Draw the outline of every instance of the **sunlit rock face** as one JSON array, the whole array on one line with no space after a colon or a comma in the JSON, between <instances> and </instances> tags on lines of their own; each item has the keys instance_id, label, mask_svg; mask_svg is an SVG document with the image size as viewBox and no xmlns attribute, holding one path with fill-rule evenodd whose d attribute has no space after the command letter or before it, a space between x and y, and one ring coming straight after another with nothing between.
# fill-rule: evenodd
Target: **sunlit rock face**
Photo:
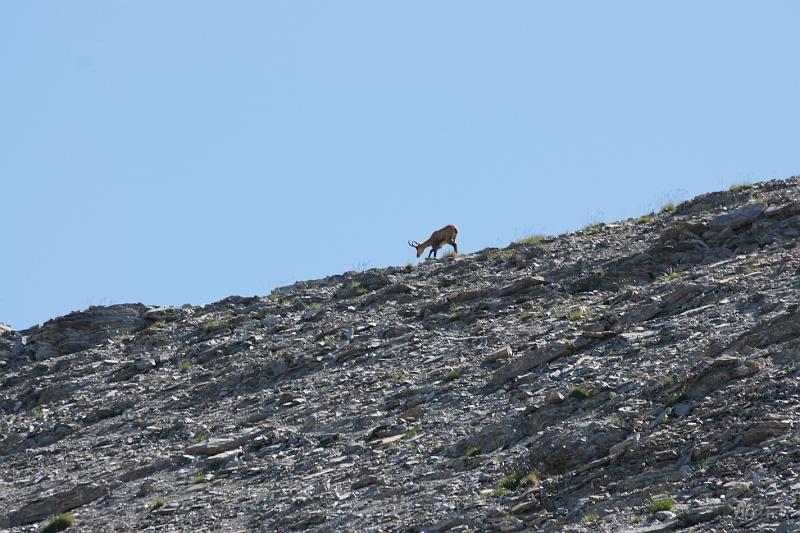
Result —
<instances>
[{"instance_id":1,"label":"sunlit rock face","mask_svg":"<svg viewBox=\"0 0 800 533\"><path fill-rule=\"evenodd\" d=\"M210 305L177 308L128 304L88 308L21 332L0 325L0 528L29 532L59 513L72 513L75 531L160 530L301 531L665 531L675 529L793 531L798 530L800 454L800 277L800 178L789 178L708 194L658 212L557 236L533 236L508 246L400 266L345 273L280 288L267 295L230 297Z\"/></svg>"}]
</instances>

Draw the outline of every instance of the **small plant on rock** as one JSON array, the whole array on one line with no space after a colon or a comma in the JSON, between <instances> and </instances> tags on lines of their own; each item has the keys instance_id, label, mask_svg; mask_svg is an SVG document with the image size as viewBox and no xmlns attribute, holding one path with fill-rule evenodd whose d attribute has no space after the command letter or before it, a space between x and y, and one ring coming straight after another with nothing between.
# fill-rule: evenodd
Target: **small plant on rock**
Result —
<instances>
[{"instance_id":1,"label":"small plant on rock","mask_svg":"<svg viewBox=\"0 0 800 533\"><path fill-rule=\"evenodd\" d=\"M637 220L637 223L642 224L649 224L653 222L655 218L654 212L640 216Z\"/></svg>"},{"instance_id":2,"label":"small plant on rock","mask_svg":"<svg viewBox=\"0 0 800 533\"><path fill-rule=\"evenodd\" d=\"M536 234L516 241L516 244L531 245L541 246L543 242L547 237L541 234Z\"/></svg>"},{"instance_id":3,"label":"small plant on rock","mask_svg":"<svg viewBox=\"0 0 800 533\"><path fill-rule=\"evenodd\" d=\"M673 214L678 210L677 206L673 203L671 202L666 204L662 207L660 212L662 213L669 214Z\"/></svg>"},{"instance_id":4,"label":"small plant on rock","mask_svg":"<svg viewBox=\"0 0 800 533\"><path fill-rule=\"evenodd\" d=\"M656 499L651 501L649 507L651 513L655 513L661 511L669 511L673 508L674 502L671 498L663 498L661 499Z\"/></svg>"},{"instance_id":5,"label":"small plant on rock","mask_svg":"<svg viewBox=\"0 0 800 533\"><path fill-rule=\"evenodd\" d=\"M488 259L495 262L499 262L504 261L510 259L514 255L514 251L510 249L506 249L502 250L498 250L494 251L489 254Z\"/></svg>"},{"instance_id":6,"label":"small plant on rock","mask_svg":"<svg viewBox=\"0 0 800 533\"><path fill-rule=\"evenodd\" d=\"M352 288L356 289L355 290L355 295L360 296L368 293L369 291L367 288L362 286L358 284L355 284Z\"/></svg>"},{"instance_id":7,"label":"small plant on rock","mask_svg":"<svg viewBox=\"0 0 800 533\"><path fill-rule=\"evenodd\" d=\"M419 430L415 428L411 428L404 432L403 437L404 438L408 439L416 437L419 435Z\"/></svg>"},{"instance_id":8,"label":"small plant on rock","mask_svg":"<svg viewBox=\"0 0 800 533\"><path fill-rule=\"evenodd\" d=\"M181 372L186 373L190 372L191 368L191 364L188 360L184 360L183 363L182 361L179 368Z\"/></svg>"},{"instance_id":9,"label":"small plant on rock","mask_svg":"<svg viewBox=\"0 0 800 533\"><path fill-rule=\"evenodd\" d=\"M670 281L674 281L683 279L685 277L685 273L677 271L672 271L671 269L664 277L665 280L669 282Z\"/></svg>"},{"instance_id":10,"label":"small plant on rock","mask_svg":"<svg viewBox=\"0 0 800 533\"><path fill-rule=\"evenodd\" d=\"M599 515L595 513L591 513L583 517L583 521L589 523L593 523L599 520Z\"/></svg>"},{"instance_id":11,"label":"small plant on rock","mask_svg":"<svg viewBox=\"0 0 800 533\"><path fill-rule=\"evenodd\" d=\"M584 316L584 311L582 308L578 308L573 310L566 314L566 318L570 321L574 321L573 322L578 320Z\"/></svg>"},{"instance_id":12,"label":"small plant on rock","mask_svg":"<svg viewBox=\"0 0 800 533\"><path fill-rule=\"evenodd\" d=\"M541 478L539 472L535 471L531 471L522 479L522 484L535 487L539 485Z\"/></svg>"},{"instance_id":13,"label":"small plant on rock","mask_svg":"<svg viewBox=\"0 0 800 533\"><path fill-rule=\"evenodd\" d=\"M447 382L454 381L462 376L461 370L459 369L454 369L449 371L442 376L442 381Z\"/></svg>"},{"instance_id":14,"label":"small plant on rock","mask_svg":"<svg viewBox=\"0 0 800 533\"><path fill-rule=\"evenodd\" d=\"M267 297L268 300L273 302L278 301L281 297L280 293L276 290L272 290L270 294Z\"/></svg>"},{"instance_id":15,"label":"small plant on rock","mask_svg":"<svg viewBox=\"0 0 800 533\"><path fill-rule=\"evenodd\" d=\"M70 527L74 524L75 519L72 514L61 514L49 520L39 531L39 533L53 533L64 530Z\"/></svg>"},{"instance_id":16,"label":"small plant on rock","mask_svg":"<svg viewBox=\"0 0 800 533\"><path fill-rule=\"evenodd\" d=\"M193 478L192 483L193 484L201 484L206 483L210 481L209 477L206 476L201 474Z\"/></svg>"},{"instance_id":17,"label":"small plant on rock","mask_svg":"<svg viewBox=\"0 0 800 533\"><path fill-rule=\"evenodd\" d=\"M730 192L735 193L741 192L752 188L755 185L748 183L738 183L740 184L735 184L730 187L729 190Z\"/></svg>"},{"instance_id":18,"label":"small plant on rock","mask_svg":"<svg viewBox=\"0 0 800 533\"><path fill-rule=\"evenodd\" d=\"M520 473L515 471L503 478L500 483L500 487L512 491L516 490L520 485L522 483L523 477Z\"/></svg>"},{"instance_id":19,"label":"small plant on rock","mask_svg":"<svg viewBox=\"0 0 800 533\"><path fill-rule=\"evenodd\" d=\"M150 510L154 510L159 509L165 506L167 502L166 501L165 499L161 498L157 498L152 502L150 506Z\"/></svg>"},{"instance_id":20,"label":"small plant on rock","mask_svg":"<svg viewBox=\"0 0 800 533\"><path fill-rule=\"evenodd\" d=\"M201 328L203 335L208 335L224 326L221 323L216 321L211 321L204 324Z\"/></svg>"},{"instance_id":21,"label":"small plant on rock","mask_svg":"<svg viewBox=\"0 0 800 533\"><path fill-rule=\"evenodd\" d=\"M574 386L570 391L569 396L578 400L582 400L586 399L590 397L589 391L585 388L581 386Z\"/></svg>"},{"instance_id":22,"label":"small plant on rock","mask_svg":"<svg viewBox=\"0 0 800 533\"><path fill-rule=\"evenodd\" d=\"M501 497L512 493L512 491L508 489L502 487L498 487L493 490L490 494L491 497Z\"/></svg>"},{"instance_id":23,"label":"small plant on rock","mask_svg":"<svg viewBox=\"0 0 800 533\"><path fill-rule=\"evenodd\" d=\"M473 447L468 450L467 451L465 455L468 457L473 457L481 454L481 449L477 447Z\"/></svg>"},{"instance_id":24,"label":"small plant on rock","mask_svg":"<svg viewBox=\"0 0 800 533\"><path fill-rule=\"evenodd\" d=\"M506 495L511 493L524 486L538 486L540 479L539 473L534 471L524 476L518 472L515 471L503 478L497 488L492 491L491 496L496 497Z\"/></svg>"},{"instance_id":25,"label":"small plant on rock","mask_svg":"<svg viewBox=\"0 0 800 533\"><path fill-rule=\"evenodd\" d=\"M594 235L599 233L602 226L602 223L594 223L592 224L588 224L582 228L581 232L582 231L589 235Z\"/></svg>"},{"instance_id":26,"label":"small plant on rock","mask_svg":"<svg viewBox=\"0 0 800 533\"><path fill-rule=\"evenodd\" d=\"M400 370L398 371L394 371L389 374L390 379L394 381L402 381L406 379L407 375L405 371Z\"/></svg>"}]
</instances>

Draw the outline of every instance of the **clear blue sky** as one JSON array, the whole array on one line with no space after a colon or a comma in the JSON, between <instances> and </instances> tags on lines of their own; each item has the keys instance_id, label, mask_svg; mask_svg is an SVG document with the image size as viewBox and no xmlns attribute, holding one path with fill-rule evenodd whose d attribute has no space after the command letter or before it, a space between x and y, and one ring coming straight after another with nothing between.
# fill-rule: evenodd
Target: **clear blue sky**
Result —
<instances>
[{"instance_id":1,"label":"clear blue sky","mask_svg":"<svg viewBox=\"0 0 800 533\"><path fill-rule=\"evenodd\" d=\"M743 182L800 174L800 40L797 35L800 3L793 1L433 1L75 1L6 1L0 9L0 320L20 329L89 305L129 302L153 304L208 303L233 294L266 294L276 286L356 269L417 261L407 239L424 240L433 230L451 222L459 226L462 252L503 245L532 233L561 233L584 225L642 214L665 203Z\"/></svg>"}]
</instances>

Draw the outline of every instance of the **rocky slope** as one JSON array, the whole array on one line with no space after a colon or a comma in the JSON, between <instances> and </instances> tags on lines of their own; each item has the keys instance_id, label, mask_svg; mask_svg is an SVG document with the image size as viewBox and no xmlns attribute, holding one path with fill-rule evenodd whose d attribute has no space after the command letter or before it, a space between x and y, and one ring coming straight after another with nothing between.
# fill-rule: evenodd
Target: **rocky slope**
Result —
<instances>
[{"instance_id":1,"label":"rocky slope","mask_svg":"<svg viewBox=\"0 0 800 533\"><path fill-rule=\"evenodd\" d=\"M800 530L800 308L800 177L702 196L657 214L560 235L412 266L346 273L277 289L268 297L231 297L211 305L161 309L137 304L89 308L26 331L0 331L0 529L34 531L53 515L70 511L79 531L177 530L451 531L730 530L793 531Z\"/></svg>"}]
</instances>

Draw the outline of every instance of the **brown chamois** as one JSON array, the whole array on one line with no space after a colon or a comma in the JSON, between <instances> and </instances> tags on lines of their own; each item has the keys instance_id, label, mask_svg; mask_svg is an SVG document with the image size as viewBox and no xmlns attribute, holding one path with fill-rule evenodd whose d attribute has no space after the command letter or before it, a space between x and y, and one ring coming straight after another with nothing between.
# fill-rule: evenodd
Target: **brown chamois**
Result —
<instances>
[{"instance_id":1,"label":"brown chamois","mask_svg":"<svg viewBox=\"0 0 800 533\"><path fill-rule=\"evenodd\" d=\"M432 233L428 240L422 243L414 241L409 241L408 244L416 249L418 259L427 247L431 247L428 258L432 255L436 258L438 249L442 248L446 244L450 244L453 248L454 253L457 254L458 250L456 242L456 237L458 233L458 228L454 225L448 225Z\"/></svg>"}]
</instances>

